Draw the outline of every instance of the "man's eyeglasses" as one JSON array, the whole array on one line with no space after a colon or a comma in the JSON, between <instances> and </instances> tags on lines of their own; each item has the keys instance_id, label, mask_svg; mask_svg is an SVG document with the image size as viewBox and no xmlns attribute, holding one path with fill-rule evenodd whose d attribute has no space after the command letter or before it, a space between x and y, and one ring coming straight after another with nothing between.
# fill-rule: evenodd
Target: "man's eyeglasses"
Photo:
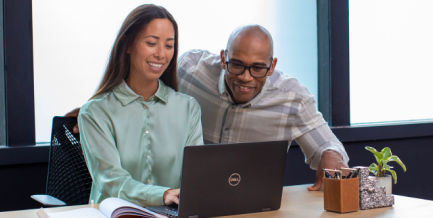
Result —
<instances>
[{"instance_id":1,"label":"man's eyeglasses","mask_svg":"<svg viewBox=\"0 0 433 218\"><path fill-rule=\"evenodd\" d=\"M234 62L226 61L225 62L227 66L227 71L232 74L239 75L243 74L246 69L248 69L249 72L252 77L257 78L262 78L266 76L269 71L271 67L272 66L267 67L261 66L249 66Z\"/></svg>"}]
</instances>

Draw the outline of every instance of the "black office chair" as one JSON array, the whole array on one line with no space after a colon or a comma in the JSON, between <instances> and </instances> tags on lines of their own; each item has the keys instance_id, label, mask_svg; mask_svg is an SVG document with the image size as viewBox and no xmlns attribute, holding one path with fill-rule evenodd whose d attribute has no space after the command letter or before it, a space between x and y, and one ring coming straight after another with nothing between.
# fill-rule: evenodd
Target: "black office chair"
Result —
<instances>
[{"instance_id":1,"label":"black office chair","mask_svg":"<svg viewBox=\"0 0 433 218\"><path fill-rule=\"evenodd\" d=\"M88 204L89 200L92 183L92 179L89 173L83 154L80 142L77 139L79 134L74 134L72 130L77 123L77 118L71 117L54 117L53 120L51 140L48 174L46 190L46 195L32 195L31 197L45 206L54 206L73 205Z\"/></svg>"}]
</instances>

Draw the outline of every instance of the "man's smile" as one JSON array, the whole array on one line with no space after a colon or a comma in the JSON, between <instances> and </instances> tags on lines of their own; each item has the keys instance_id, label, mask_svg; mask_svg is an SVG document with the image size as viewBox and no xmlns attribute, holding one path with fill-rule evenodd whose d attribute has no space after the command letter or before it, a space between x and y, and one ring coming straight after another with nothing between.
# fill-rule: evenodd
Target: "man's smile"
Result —
<instances>
[{"instance_id":1,"label":"man's smile","mask_svg":"<svg viewBox=\"0 0 433 218\"><path fill-rule=\"evenodd\" d=\"M245 85L241 85L237 82L232 83L236 86L234 87L237 87L239 91L243 92L247 92L251 91L254 87Z\"/></svg>"},{"instance_id":2,"label":"man's smile","mask_svg":"<svg viewBox=\"0 0 433 218\"><path fill-rule=\"evenodd\" d=\"M236 85L239 89L239 90L243 92L247 92L251 90L251 87L244 86Z\"/></svg>"}]
</instances>

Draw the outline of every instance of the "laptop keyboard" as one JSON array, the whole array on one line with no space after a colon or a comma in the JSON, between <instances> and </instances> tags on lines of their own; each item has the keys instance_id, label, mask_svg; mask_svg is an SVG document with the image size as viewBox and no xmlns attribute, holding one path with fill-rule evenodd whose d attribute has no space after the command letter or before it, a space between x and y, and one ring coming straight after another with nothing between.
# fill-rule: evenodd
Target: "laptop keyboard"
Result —
<instances>
[{"instance_id":1,"label":"laptop keyboard","mask_svg":"<svg viewBox=\"0 0 433 218\"><path fill-rule=\"evenodd\" d=\"M172 217L177 218L178 209L176 208L167 208L160 210L161 209L157 210L151 210L153 211L166 216L168 217ZM177 215L174 215L175 214Z\"/></svg>"},{"instance_id":2,"label":"laptop keyboard","mask_svg":"<svg viewBox=\"0 0 433 218\"><path fill-rule=\"evenodd\" d=\"M172 215L170 212L169 214L170 210L166 209L166 211L159 211L157 212L168 217L172 217L177 218L177 215Z\"/></svg>"}]
</instances>

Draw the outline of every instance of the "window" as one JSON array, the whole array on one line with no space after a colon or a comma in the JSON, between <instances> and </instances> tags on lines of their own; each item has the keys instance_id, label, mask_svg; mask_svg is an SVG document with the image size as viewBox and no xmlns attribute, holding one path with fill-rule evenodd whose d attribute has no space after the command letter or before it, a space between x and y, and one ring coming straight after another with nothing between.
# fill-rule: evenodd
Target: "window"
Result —
<instances>
[{"instance_id":1,"label":"window","mask_svg":"<svg viewBox=\"0 0 433 218\"><path fill-rule=\"evenodd\" d=\"M433 103L431 96L433 89L431 82L433 78L433 68L431 64L433 57L433 29L431 28L433 1L425 0L398 1L392 0L384 0L380 1L368 0L361 1L355 0L349 0L350 44L350 124L378 122L433 119Z\"/></svg>"},{"instance_id":2,"label":"window","mask_svg":"<svg viewBox=\"0 0 433 218\"><path fill-rule=\"evenodd\" d=\"M101 0L87 1L68 0L58 1L33 1L33 36L36 136L36 142L46 142L50 140L51 120L53 116L61 116L72 109L83 105L93 94L103 74L110 50L119 29L124 19L130 11L139 5L150 2L133 0L127 1L105 1ZM232 30L239 26L247 24L260 24L269 30L274 39L274 56L278 58L277 69L296 78L308 88L313 95L317 96L317 33L316 0L300 1L268 0L252 1L245 0L229 1L204 1L200 0L182 1L173 0L171 1L157 1L156 4L166 7L175 18L179 26L179 55L190 49L206 49L214 53L218 53L226 47L227 40Z\"/></svg>"},{"instance_id":3,"label":"window","mask_svg":"<svg viewBox=\"0 0 433 218\"><path fill-rule=\"evenodd\" d=\"M0 84L0 105L7 114L7 120L0 109L0 117L6 124L0 122L0 127L8 131L0 131L0 140L7 138L7 145L15 149L1 149L1 153L8 151L17 152L35 144L35 106L36 116L43 115L37 120L38 142L49 141L52 115L63 115L72 108L82 105L93 92L101 76L113 38L124 17L135 6L147 2L129 1L120 3L112 2L104 2L98 5L92 1L68 1L70 5L57 8L53 7L60 2L34 1L35 4L40 4L46 8L33 5L31 0L11 1L1 1L3 5L3 21L4 57L0 61L4 61L4 78L4 87ZM234 27L246 23L239 21L233 26L226 17L239 14L238 10L249 11L241 16L265 18L260 22L253 18L244 20L261 24L271 31L275 42L275 56L279 58L277 69L297 78L318 98L318 105L325 118L338 134L341 141L430 136L433 123L407 124L394 122L392 126L382 126L380 131L373 127L355 125L351 127L349 61L349 0L297 1L274 0L269 2L255 1L251 8L246 7L251 1L219 1L220 5L232 5L237 11L198 1L190 1L191 15L195 25L179 26L186 31L181 34L181 40L187 40L194 30L208 26L215 27L205 31L205 37L213 37L215 33L225 33L221 40L196 41L194 48L204 48L216 53L225 46L228 35ZM67 15L77 20L88 13L98 13L114 5L119 9L110 14L111 17L124 12L117 24L103 22L97 18L93 23L81 21L79 30L71 24L61 23L46 23L51 29L62 28L67 25L71 26L65 36L70 35L90 25L95 28L103 27L111 30L112 35L106 34L94 43L105 44L104 54L89 56L93 51L80 52L86 57L93 57L93 65L68 58L58 69L50 68L49 64L37 63L38 59L37 54L41 53L51 60L52 65L57 63L61 49L44 48L38 44L37 34L43 39L49 37L48 33L42 35L38 33L37 20L38 8L48 14L60 11L64 14L68 14L69 9L75 11ZM38 87L50 86L54 83L73 85L70 87L50 88L51 92L70 91L73 97L82 97L74 102L69 99L63 102L58 101L43 91L38 91ZM180 7L177 2L158 1L159 4L164 5L170 10L180 23L186 23L182 17L185 11L175 11ZM44 70L51 70L66 75L58 82L55 74L50 75L44 80L38 80L39 74L45 74ZM219 22L212 24L202 24L203 17L217 17L226 24L218 26ZM84 83L73 83L73 81L84 68ZM75 37L62 43L52 41L55 46L65 46L80 38ZM46 146L37 146L29 149L45 154ZM180 52L188 50L187 42L181 41ZM271 9L275 10L267 16L256 15ZM10 161L20 162L36 155L28 155L19 160ZM82 67L78 70L63 72L78 65ZM218 11L217 15L211 16L209 11ZM69 94L65 93L61 96L64 100ZM51 110L56 109L48 114L42 110ZM212 8L205 11L205 16L202 8ZM33 22L33 31L28 25ZM97 70L87 70L87 67L92 67ZM37 161L46 161L44 156ZM94 78L87 78L91 72ZM126 10L122 5L131 6ZM98 33L88 33L90 37ZM47 69L38 68L45 65ZM94 46L90 43L86 48ZM87 8L93 6L93 11ZM33 86L36 86L35 96ZM59 109L57 105L65 106ZM78 3L81 7L73 6ZM79 92L87 90L84 94Z\"/></svg>"}]
</instances>

